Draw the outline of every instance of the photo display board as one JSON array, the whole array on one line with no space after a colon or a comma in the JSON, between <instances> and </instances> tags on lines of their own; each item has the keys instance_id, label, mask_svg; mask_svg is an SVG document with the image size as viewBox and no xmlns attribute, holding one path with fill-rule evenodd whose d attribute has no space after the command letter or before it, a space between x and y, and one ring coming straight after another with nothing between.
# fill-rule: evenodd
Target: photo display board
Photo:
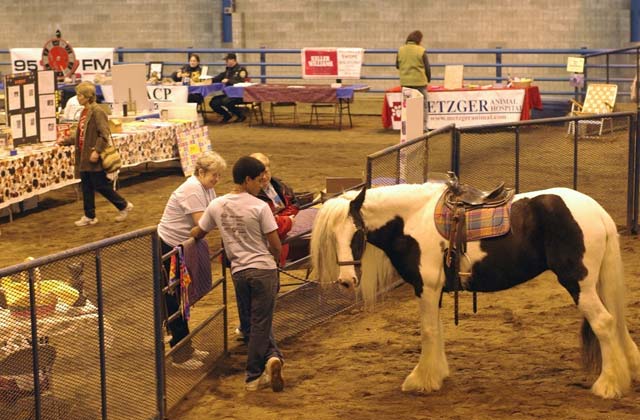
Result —
<instances>
[{"instance_id":1,"label":"photo display board","mask_svg":"<svg viewBox=\"0 0 640 420\"><path fill-rule=\"evenodd\" d=\"M32 144L41 141L55 141L56 126L55 113L55 93L56 85L54 71L44 71L42 72L30 72L7 75L5 79L5 94L7 121L12 133L14 147L26 144Z\"/></svg>"}]
</instances>

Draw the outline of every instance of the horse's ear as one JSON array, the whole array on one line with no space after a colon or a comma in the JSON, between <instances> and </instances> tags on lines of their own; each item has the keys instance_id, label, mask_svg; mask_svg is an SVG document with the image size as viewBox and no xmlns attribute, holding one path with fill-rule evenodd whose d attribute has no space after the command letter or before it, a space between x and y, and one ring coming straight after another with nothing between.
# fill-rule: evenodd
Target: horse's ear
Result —
<instances>
[{"instance_id":1,"label":"horse's ear","mask_svg":"<svg viewBox=\"0 0 640 420\"><path fill-rule=\"evenodd\" d=\"M350 213L352 216L356 213L359 213L365 199L366 191L366 187L363 187L359 194L350 202Z\"/></svg>"}]
</instances>

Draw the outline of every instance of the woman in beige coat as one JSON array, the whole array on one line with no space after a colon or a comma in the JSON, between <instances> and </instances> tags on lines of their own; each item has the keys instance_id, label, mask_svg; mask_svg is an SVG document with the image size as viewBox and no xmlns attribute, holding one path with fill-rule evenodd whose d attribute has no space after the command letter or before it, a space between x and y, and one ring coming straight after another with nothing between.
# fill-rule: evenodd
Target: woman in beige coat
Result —
<instances>
[{"instance_id":1,"label":"woman in beige coat","mask_svg":"<svg viewBox=\"0 0 640 420\"><path fill-rule=\"evenodd\" d=\"M111 140L107 114L95 103L96 99L95 86L89 82L82 82L76 88L77 99L84 108L80 115L75 138L68 139L61 143L68 144L75 144L75 175L80 178L82 187L84 215L74 224L78 227L97 224L98 220L95 213L95 191L99 192L119 210L119 214L114 218L118 222L124 221L133 205L116 192L102 167L99 154L106 148Z\"/></svg>"}]
</instances>

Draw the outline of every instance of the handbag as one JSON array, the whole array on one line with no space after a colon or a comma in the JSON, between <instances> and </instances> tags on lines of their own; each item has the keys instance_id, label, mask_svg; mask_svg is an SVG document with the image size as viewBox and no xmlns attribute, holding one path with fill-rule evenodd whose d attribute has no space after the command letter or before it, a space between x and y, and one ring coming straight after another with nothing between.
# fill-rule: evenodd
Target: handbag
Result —
<instances>
[{"instance_id":1,"label":"handbag","mask_svg":"<svg viewBox=\"0 0 640 420\"><path fill-rule=\"evenodd\" d=\"M122 167L122 163L120 155L115 147L111 141L106 147L103 151L99 153L101 160L101 164L106 173L110 173L114 172L118 170Z\"/></svg>"}]
</instances>

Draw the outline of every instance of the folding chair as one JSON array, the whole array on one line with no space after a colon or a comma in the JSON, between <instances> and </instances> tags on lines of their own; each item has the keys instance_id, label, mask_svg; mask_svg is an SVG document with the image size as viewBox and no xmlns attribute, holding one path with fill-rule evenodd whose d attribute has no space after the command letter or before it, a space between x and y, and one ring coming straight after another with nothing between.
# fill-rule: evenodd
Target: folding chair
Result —
<instances>
[{"instance_id":1,"label":"folding chair","mask_svg":"<svg viewBox=\"0 0 640 420\"><path fill-rule=\"evenodd\" d=\"M294 125L297 120L297 102L271 102L270 107L270 124L273 125L276 120L281 120L287 117L281 116L276 115L275 111L277 108L281 108L288 107L293 109L293 115L292 113L293 121Z\"/></svg>"},{"instance_id":2,"label":"folding chair","mask_svg":"<svg viewBox=\"0 0 640 420\"><path fill-rule=\"evenodd\" d=\"M570 100L572 106L569 116L587 116L610 113L613 111L617 94L618 86L614 84L589 84L587 90L584 103L582 104L574 100ZM574 135L577 126L579 136L581 133L581 127L583 127L584 136L588 136L589 127L598 127L598 136L602 136L605 121L609 121L610 132L613 132L613 120L610 118L598 118L600 119L572 121L568 124L568 134Z\"/></svg>"}]
</instances>

